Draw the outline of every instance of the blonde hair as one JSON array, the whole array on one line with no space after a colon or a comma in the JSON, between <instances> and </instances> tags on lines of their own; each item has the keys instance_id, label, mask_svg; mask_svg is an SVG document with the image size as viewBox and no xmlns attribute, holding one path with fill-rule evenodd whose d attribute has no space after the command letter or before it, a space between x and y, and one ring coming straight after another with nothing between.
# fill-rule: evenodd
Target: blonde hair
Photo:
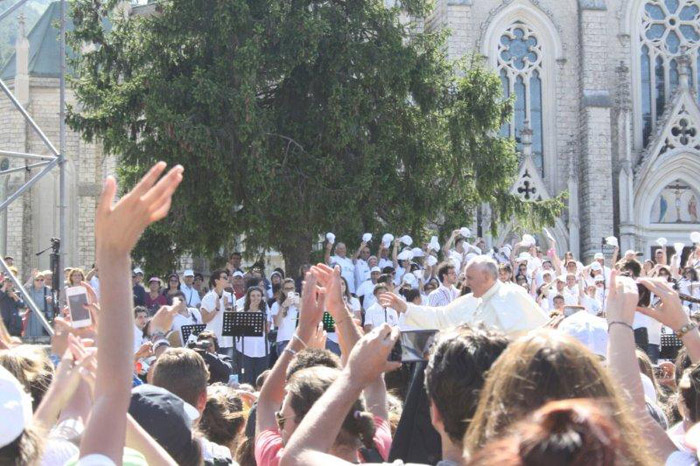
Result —
<instances>
[{"instance_id":1,"label":"blonde hair","mask_svg":"<svg viewBox=\"0 0 700 466\"><path fill-rule=\"evenodd\" d=\"M578 398L594 399L609 405L614 421L619 429L622 440L631 453L624 464L643 465L650 464L650 456L641 437L638 427L634 424L617 387L597 357L576 341L556 331L542 330L530 334L511 343L490 370L474 417L464 437L465 454L473 453L484 447L487 442L504 434L511 426L550 401Z\"/></svg>"},{"instance_id":2,"label":"blonde hair","mask_svg":"<svg viewBox=\"0 0 700 466\"><path fill-rule=\"evenodd\" d=\"M8 350L0 350L0 365L9 371L24 387L25 391L31 395L33 399L33 409L36 410L44 395L48 389L53 377L53 366L45 351L39 347L30 345L20 345Z\"/></svg>"}]
</instances>

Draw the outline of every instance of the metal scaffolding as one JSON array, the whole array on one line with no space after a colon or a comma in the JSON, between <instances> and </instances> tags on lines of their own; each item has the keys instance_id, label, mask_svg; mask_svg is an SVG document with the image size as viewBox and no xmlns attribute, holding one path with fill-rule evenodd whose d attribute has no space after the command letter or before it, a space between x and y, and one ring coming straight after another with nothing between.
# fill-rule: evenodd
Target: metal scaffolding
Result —
<instances>
[{"instance_id":1,"label":"metal scaffolding","mask_svg":"<svg viewBox=\"0 0 700 466\"><path fill-rule=\"evenodd\" d=\"M66 233L65 226L66 194L65 170L66 134L65 112L66 108L65 93L66 51L66 0L60 0L60 21L59 44L60 64L59 87L59 150L55 147L0 77L0 87L4 93L39 137L51 155L14 152L0 149L0 154L9 157L25 159L25 167L0 171L0 177L19 171L42 167L44 168L22 185L6 199L0 203L0 213L7 210L8 206L23 194L58 165L59 169L59 240L65 242ZM53 330L46 318L31 298L22 284L12 273L4 260L0 257L0 266L4 272L11 280L22 296L26 305L37 316L49 335L53 335ZM60 274L64 270L65 254L61 251L58 257L58 265L54 271L54 283L60 282ZM19 0L0 14L0 21L6 18L28 1ZM53 286L54 297L53 302L55 306L58 301L58 294L62 291ZM36 163L29 164L30 159Z\"/></svg>"}]
</instances>

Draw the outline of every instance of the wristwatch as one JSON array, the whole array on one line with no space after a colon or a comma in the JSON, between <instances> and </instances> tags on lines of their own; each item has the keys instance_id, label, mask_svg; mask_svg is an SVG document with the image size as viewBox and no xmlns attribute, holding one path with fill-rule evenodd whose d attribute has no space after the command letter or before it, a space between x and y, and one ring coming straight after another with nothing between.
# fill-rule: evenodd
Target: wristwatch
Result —
<instances>
[{"instance_id":1,"label":"wristwatch","mask_svg":"<svg viewBox=\"0 0 700 466\"><path fill-rule=\"evenodd\" d=\"M697 324L694 322L689 322L681 327L681 328L675 331L676 336L680 339L693 329L697 328Z\"/></svg>"}]
</instances>

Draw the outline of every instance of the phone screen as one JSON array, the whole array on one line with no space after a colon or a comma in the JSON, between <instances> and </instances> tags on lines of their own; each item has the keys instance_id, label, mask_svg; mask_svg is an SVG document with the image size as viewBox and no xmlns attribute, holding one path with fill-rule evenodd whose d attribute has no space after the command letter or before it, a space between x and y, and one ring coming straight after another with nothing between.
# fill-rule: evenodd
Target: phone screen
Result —
<instances>
[{"instance_id":1,"label":"phone screen","mask_svg":"<svg viewBox=\"0 0 700 466\"><path fill-rule=\"evenodd\" d=\"M389 356L389 361L414 362L428 360L431 347L435 340L437 330L413 330L411 331L402 331L400 336L391 352Z\"/></svg>"},{"instance_id":2,"label":"phone screen","mask_svg":"<svg viewBox=\"0 0 700 466\"><path fill-rule=\"evenodd\" d=\"M81 294L68 296L68 302L71 314L72 321L75 322L83 320L90 320L90 315L89 310L85 307L88 303L87 298L87 293Z\"/></svg>"}]
</instances>

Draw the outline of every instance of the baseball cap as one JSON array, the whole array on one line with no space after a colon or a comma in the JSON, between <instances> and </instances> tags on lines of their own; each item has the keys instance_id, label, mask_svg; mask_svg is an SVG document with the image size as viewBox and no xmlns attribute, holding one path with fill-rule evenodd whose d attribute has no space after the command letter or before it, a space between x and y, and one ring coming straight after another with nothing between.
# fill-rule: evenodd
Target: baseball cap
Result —
<instances>
[{"instance_id":1,"label":"baseball cap","mask_svg":"<svg viewBox=\"0 0 700 466\"><path fill-rule=\"evenodd\" d=\"M605 280L605 278L601 275L599 275L595 277L594 280L596 283L599 282L604 282Z\"/></svg>"},{"instance_id":2,"label":"baseball cap","mask_svg":"<svg viewBox=\"0 0 700 466\"><path fill-rule=\"evenodd\" d=\"M133 275L137 275L139 274L144 275L144 271L140 268L138 267L134 269L133 270Z\"/></svg>"},{"instance_id":3,"label":"baseball cap","mask_svg":"<svg viewBox=\"0 0 700 466\"><path fill-rule=\"evenodd\" d=\"M519 262L527 261L531 259L532 257L529 253L525 252L522 252L518 257L516 261Z\"/></svg>"},{"instance_id":4,"label":"baseball cap","mask_svg":"<svg viewBox=\"0 0 700 466\"><path fill-rule=\"evenodd\" d=\"M188 269L184 271L183 276L186 277L194 277L194 273L193 270L189 269Z\"/></svg>"},{"instance_id":5,"label":"baseball cap","mask_svg":"<svg viewBox=\"0 0 700 466\"><path fill-rule=\"evenodd\" d=\"M594 255L594 259L597 260L604 260L604 258L605 258L603 253L597 253Z\"/></svg>"},{"instance_id":6,"label":"baseball cap","mask_svg":"<svg viewBox=\"0 0 700 466\"><path fill-rule=\"evenodd\" d=\"M0 417L5 420L0 424L0 447L4 447L17 439L31 422L32 416L32 400L29 394L25 392L23 387L15 377L5 368L0 366Z\"/></svg>"},{"instance_id":7,"label":"baseball cap","mask_svg":"<svg viewBox=\"0 0 700 466\"><path fill-rule=\"evenodd\" d=\"M189 448L193 448L194 439L192 433L192 424L199 416L198 410L179 397L164 388L146 384L133 388L128 412L164 449L174 457L182 456Z\"/></svg>"},{"instance_id":8,"label":"baseball cap","mask_svg":"<svg viewBox=\"0 0 700 466\"><path fill-rule=\"evenodd\" d=\"M590 351L599 356L606 357L607 352L608 334L608 328L607 321L602 318L594 316L585 310L581 310L566 318L559 325L558 330L571 337L577 340L589 349Z\"/></svg>"},{"instance_id":9,"label":"baseball cap","mask_svg":"<svg viewBox=\"0 0 700 466\"><path fill-rule=\"evenodd\" d=\"M596 271L600 271L601 270L601 266L600 263L597 262L593 262L591 265L591 269Z\"/></svg>"},{"instance_id":10,"label":"baseball cap","mask_svg":"<svg viewBox=\"0 0 700 466\"><path fill-rule=\"evenodd\" d=\"M160 278L156 277L152 277L149 279L149 283L153 282L154 281L161 283L160 282Z\"/></svg>"},{"instance_id":11,"label":"baseball cap","mask_svg":"<svg viewBox=\"0 0 700 466\"><path fill-rule=\"evenodd\" d=\"M232 275L232 277L244 277L244 275L241 271L237 270Z\"/></svg>"},{"instance_id":12,"label":"baseball cap","mask_svg":"<svg viewBox=\"0 0 700 466\"><path fill-rule=\"evenodd\" d=\"M382 272L380 268L376 266L371 268L370 273L380 273Z\"/></svg>"}]
</instances>

